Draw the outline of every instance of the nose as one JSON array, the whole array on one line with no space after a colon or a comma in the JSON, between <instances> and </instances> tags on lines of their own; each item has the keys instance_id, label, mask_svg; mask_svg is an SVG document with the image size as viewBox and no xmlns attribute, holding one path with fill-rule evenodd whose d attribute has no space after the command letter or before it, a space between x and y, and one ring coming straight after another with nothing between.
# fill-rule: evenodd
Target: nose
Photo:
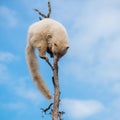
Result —
<instances>
[{"instance_id":1,"label":"nose","mask_svg":"<svg viewBox=\"0 0 120 120\"><path fill-rule=\"evenodd\" d=\"M66 51L69 47L68 45L66 48Z\"/></svg>"}]
</instances>

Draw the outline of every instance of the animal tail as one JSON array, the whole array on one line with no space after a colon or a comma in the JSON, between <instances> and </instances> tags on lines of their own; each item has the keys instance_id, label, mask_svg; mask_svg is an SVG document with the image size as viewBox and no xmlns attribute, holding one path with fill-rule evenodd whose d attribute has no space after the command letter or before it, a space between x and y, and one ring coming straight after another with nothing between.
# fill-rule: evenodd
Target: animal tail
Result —
<instances>
[{"instance_id":1,"label":"animal tail","mask_svg":"<svg viewBox=\"0 0 120 120\"><path fill-rule=\"evenodd\" d=\"M30 71L32 77L38 88L44 96L48 99L52 99L52 96L46 85L41 76L39 72L37 61L36 62L36 57L34 49L31 45L28 45L26 49L26 53L27 61Z\"/></svg>"}]
</instances>

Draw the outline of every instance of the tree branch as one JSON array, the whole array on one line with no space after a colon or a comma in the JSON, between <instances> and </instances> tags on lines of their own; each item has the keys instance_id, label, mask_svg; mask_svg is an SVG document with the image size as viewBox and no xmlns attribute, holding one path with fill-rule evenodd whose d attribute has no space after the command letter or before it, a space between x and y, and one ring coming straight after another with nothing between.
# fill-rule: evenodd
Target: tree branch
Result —
<instances>
[{"instance_id":1,"label":"tree branch","mask_svg":"<svg viewBox=\"0 0 120 120\"><path fill-rule=\"evenodd\" d=\"M46 18L48 17L37 9L34 9L38 14L45 18Z\"/></svg>"},{"instance_id":2,"label":"tree branch","mask_svg":"<svg viewBox=\"0 0 120 120\"><path fill-rule=\"evenodd\" d=\"M59 85L58 72L58 58L56 57L54 57L54 71L53 69L54 76L54 80L53 78L54 82L54 100L53 107L52 116L52 120L58 120L59 116L59 108L60 94L60 89Z\"/></svg>"},{"instance_id":3,"label":"tree branch","mask_svg":"<svg viewBox=\"0 0 120 120\"><path fill-rule=\"evenodd\" d=\"M51 109L51 106L54 104L52 103L46 108L41 108L42 112L44 112L46 114L47 111Z\"/></svg>"},{"instance_id":4,"label":"tree branch","mask_svg":"<svg viewBox=\"0 0 120 120\"><path fill-rule=\"evenodd\" d=\"M54 102L52 103L46 108L44 109L45 108L40 109L46 114L47 111L48 113L48 110L51 110L50 115L51 113L52 119L53 120L58 120L58 119L62 120L62 115L64 114L63 110L62 112L59 111L60 97L60 88L59 84L58 69L58 58L56 57L54 57L54 61L53 66L50 62L49 59L45 59L48 64L51 68L53 72L53 76L52 78L54 89ZM51 7L50 0L48 0L48 14L46 15L41 12L37 9L33 9L40 15L39 18L41 21L43 16L43 18L50 18L51 12Z\"/></svg>"},{"instance_id":5,"label":"tree branch","mask_svg":"<svg viewBox=\"0 0 120 120\"><path fill-rule=\"evenodd\" d=\"M48 12L47 17L50 18L51 10L51 5L49 0L48 3Z\"/></svg>"},{"instance_id":6,"label":"tree branch","mask_svg":"<svg viewBox=\"0 0 120 120\"><path fill-rule=\"evenodd\" d=\"M54 68L50 62L49 59L45 59L49 66L50 66L53 72Z\"/></svg>"},{"instance_id":7,"label":"tree branch","mask_svg":"<svg viewBox=\"0 0 120 120\"><path fill-rule=\"evenodd\" d=\"M59 112L59 119L62 120L62 115L66 113L64 111L60 111L62 112Z\"/></svg>"},{"instance_id":8,"label":"tree branch","mask_svg":"<svg viewBox=\"0 0 120 120\"><path fill-rule=\"evenodd\" d=\"M54 102L51 104L50 105L48 108L44 109L42 109L44 113L45 112L46 113L50 108L51 110L51 112L52 120L58 120L58 118L61 120L62 120L62 118L63 112L61 112L59 111L60 97L60 89L59 85L58 70L58 58L56 57L54 57L54 61L53 66L49 61L49 59L45 59L48 64L51 68L53 72L53 77L52 78L54 89ZM51 107L53 104L53 109L51 109Z\"/></svg>"},{"instance_id":9,"label":"tree branch","mask_svg":"<svg viewBox=\"0 0 120 120\"><path fill-rule=\"evenodd\" d=\"M46 15L41 12L37 9L35 8L34 10L40 15L39 19L42 20L41 16L44 18L50 18L51 11L51 7L50 0L48 2L48 14Z\"/></svg>"}]
</instances>

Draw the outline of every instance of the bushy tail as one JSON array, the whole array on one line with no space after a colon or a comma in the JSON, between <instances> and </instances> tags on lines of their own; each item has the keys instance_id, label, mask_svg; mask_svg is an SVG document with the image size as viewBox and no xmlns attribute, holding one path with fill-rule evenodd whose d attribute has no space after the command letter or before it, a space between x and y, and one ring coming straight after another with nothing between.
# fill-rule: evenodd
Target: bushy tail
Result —
<instances>
[{"instance_id":1,"label":"bushy tail","mask_svg":"<svg viewBox=\"0 0 120 120\"><path fill-rule=\"evenodd\" d=\"M32 77L36 84L38 88L47 99L51 99L52 97L52 96L45 83L40 75L37 62L36 60L36 56L34 52L35 52L33 47L30 45L28 45L26 49L26 53L27 61L29 67Z\"/></svg>"}]
</instances>

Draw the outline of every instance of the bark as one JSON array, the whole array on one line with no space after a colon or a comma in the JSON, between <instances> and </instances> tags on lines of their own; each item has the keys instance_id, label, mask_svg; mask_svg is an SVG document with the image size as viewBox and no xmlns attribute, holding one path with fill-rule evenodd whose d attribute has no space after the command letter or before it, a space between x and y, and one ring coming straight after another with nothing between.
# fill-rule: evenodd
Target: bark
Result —
<instances>
[{"instance_id":1,"label":"bark","mask_svg":"<svg viewBox=\"0 0 120 120\"><path fill-rule=\"evenodd\" d=\"M54 80L53 78L54 83L53 81L54 85L54 100L53 107L52 116L52 120L58 120L59 116L59 110L60 96L60 89L59 84L58 71L58 62L57 58L54 58L54 71L53 69L54 77L53 76Z\"/></svg>"}]
</instances>

